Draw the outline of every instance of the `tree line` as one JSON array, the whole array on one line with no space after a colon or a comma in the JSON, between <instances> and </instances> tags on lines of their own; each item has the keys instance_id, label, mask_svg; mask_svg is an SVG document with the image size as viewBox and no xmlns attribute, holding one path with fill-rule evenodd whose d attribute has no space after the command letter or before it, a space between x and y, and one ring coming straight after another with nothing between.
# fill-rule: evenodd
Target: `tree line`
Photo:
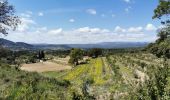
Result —
<instances>
[{"instance_id":1,"label":"tree line","mask_svg":"<svg viewBox=\"0 0 170 100\"><path fill-rule=\"evenodd\" d=\"M158 29L158 38L155 43L148 44L150 45L147 47L148 51L149 51L154 54L158 57L170 58L170 1L168 0L159 0L159 4L155 10L154 9L154 14L153 19L157 19L161 20L162 28Z\"/></svg>"}]
</instances>

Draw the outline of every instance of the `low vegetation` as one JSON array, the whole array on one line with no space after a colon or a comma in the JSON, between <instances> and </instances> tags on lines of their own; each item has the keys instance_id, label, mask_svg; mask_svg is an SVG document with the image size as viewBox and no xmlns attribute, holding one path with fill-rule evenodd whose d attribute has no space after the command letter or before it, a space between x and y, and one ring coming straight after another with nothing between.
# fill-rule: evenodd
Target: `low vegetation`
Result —
<instances>
[{"instance_id":1,"label":"low vegetation","mask_svg":"<svg viewBox=\"0 0 170 100\"><path fill-rule=\"evenodd\" d=\"M141 48L113 49L102 49L96 48L88 50L77 49L67 50L61 50L57 51L51 50L41 51L37 50L29 51L11 51L1 47L0 50L0 99L5 100L72 100L169 100L170 98L170 42L170 23L168 18L166 21L163 21L164 28L161 29L158 34L159 38L155 43L151 44L145 49ZM55 70L46 71L28 72L22 70L22 64L32 64L31 66L38 64L45 64L49 62L55 64L54 68L58 67L55 65L62 65L63 70L53 71ZM155 14L153 18L160 18L165 15L170 15L170 4L169 0L160 0L160 3L155 11ZM4 9L10 12L4 12L4 16L9 14L14 20L10 20L11 25L7 25L15 28L17 24L16 21L19 21L18 17L14 16L13 11L10 5L6 2L0 2L0 3L4 5ZM68 65L69 64L74 67L66 70L63 67ZM7 34L7 30L0 30L0 33ZM40 67L44 68L43 66L39 65L39 69Z\"/></svg>"},{"instance_id":2,"label":"low vegetation","mask_svg":"<svg viewBox=\"0 0 170 100\"><path fill-rule=\"evenodd\" d=\"M140 99L144 98L144 100L153 100L153 98L151 94L153 90L150 90L149 87L154 87L155 91L164 94L164 95L161 95L155 94L156 98L162 98L166 97L165 94L168 92L169 85L168 80L170 76L167 74L169 70L168 65L169 67L168 61L167 61L162 58L158 58L151 54L142 52L140 53L119 53L112 55L111 55L104 57L99 57L94 59L90 58L89 62L86 64L81 64L77 66L73 69L59 72L47 72L43 74L42 75L46 77L53 77L53 78L65 80L70 81L71 85L71 89L67 91L77 91L74 95L82 97L84 97L84 94L82 88L83 88L85 83L86 83L86 87L87 89L86 93L90 96L96 99L106 100L111 99Z\"/></svg>"},{"instance_id":3,"label":"low vegetation","mask_svg":"<svg viewBox=\"0 0 170 100\"><path fill-rule=\"evenodd\" d=\"M20 71L17 67L13 66L11 66L1 63L0 66L0 79L1 77L0 84L0 99L11 99L15 100L24 99L31 99L46 100L47 98L56 99L61 99L64 97L68 97L69 99L69 94L67 94L67 90L70 84L68 81L57 81L56 79L52 78L46 78L41 76L37 73L30 73L22 71Z\"/></svg>"},{"instance_id":4,"label":"low vegetation","mask_svg":"<svg viewBox=\"0 0 170 100\"><path fill-rule=\"evenodd\" d=\"M159 57L163 57L170 58L170 21L169 17L164 18L164 16L169 16L170 14L170 1L168 0L160 0L160 3L154 11L154 14L153 19L157 18L161 19L161 23L163 27L162 28L158 30L158 37L159 37L157 41L154 43L150 44L147 48L149 51Z\"/></svg>"}]
</instances>

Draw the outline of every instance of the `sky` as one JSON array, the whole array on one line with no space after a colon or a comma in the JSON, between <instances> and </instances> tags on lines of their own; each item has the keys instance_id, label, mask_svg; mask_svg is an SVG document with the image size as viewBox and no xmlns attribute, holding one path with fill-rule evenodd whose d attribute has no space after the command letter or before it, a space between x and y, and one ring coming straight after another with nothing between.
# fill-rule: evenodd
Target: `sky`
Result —
<instances>
[{"instance_id":1,"label":"sky","mask_svg":"<svg viewBox=\"0 0 170 100\"><path fill-rule=\"evenodd\" d=\"M10 4L14 5L16 13L20 18L22 22L15 31L10 31L7 36L0 35L4 38L16 42L22 42L38 44L40 43L55 44L85 44L89 43L112 42L151 42L155 41L157 37L156 34L157 29L161 26L160 21L156 19L152 19L153 13L154 15L153 11L158 4L158 0L8 0Z\"/></svg>"}]
</instances>

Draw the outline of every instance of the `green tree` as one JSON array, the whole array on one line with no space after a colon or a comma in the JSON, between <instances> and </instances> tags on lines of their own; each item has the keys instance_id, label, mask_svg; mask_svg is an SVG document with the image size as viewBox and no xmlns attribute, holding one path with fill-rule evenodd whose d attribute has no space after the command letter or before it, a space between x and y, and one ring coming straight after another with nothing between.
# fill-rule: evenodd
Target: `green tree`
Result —
<instances>
[{"instance_id":1,"label":"green tree","mask_svg":"<svg viewBox=\"0 0 170 100\"><path fill-rule=\"evenodd\" d=\"M157 18L161 19L161 17L167 15L167 17L170 13L170 1L168 0L159 0L159 4L155 10L154 9L154 14L153 19Z\"/></svg>"},{"instance_id":2,"label":"green tree","mask_svg":"<svg viewBox=\"0 0 170 100\"><path fill-rule=\"evenodd\" d=\"M11 55L11 51L7 49L0 46L0 58L7 58L7 56Z\"/></svg>"},{"instance_id":3,"label":"green tree","mask_svg":"<svg viewBox=\"0 0 170 100\"><path fill-rule=\"evenodd\" d=\"M159 3L159 4L155 10L154 9L154 14L153 19L157 18L162 20L161 23L165 26L159 30L158 35L159 37L159 41L162 41L166 39L170 34L170 21L169 17L170 13L170 1L168 0L160 0ZM163 17L165 18L162 18ZM166 20L163 20L164 19Z\"/></svg>"},{"instance_id":4,"label":"green tree","mask_svg":"<svg viewBox=\"0 0 170 100\"><path fill-rule=\"evenodd\" d=\"M15 15L15 11L13 6L9 4L7 0L0 0L0 33L1 33L5 35L9 34L8 33L7 31L10 29L11 29L15 30L18 25L20 22L19 17Z\"/></svg>"},{"instance_id":5,"label":"green tree","mask_svg":"<svg viewBox=\"0 0 170 100\"><path fill-rule=\"evenodd\" d=\"M149 45L148 48L149 51L159 57L165 56L164 57L170 58L170 18L169 20L170 16L170 1L168 0L159 0L159 4L155 10L154 9L154 14L153 19L157 19L156 18L160 19L163 27L162 28L158 30L158 37L159 37L157 41L156 39L156 42L152 44Z\"/></svg>"},{"instance_id":6,"label":"green tree","mask_svg":"<svg viewBox=\"0 0 170 100\"><path fill-rule=\"evenodd\" d=\"M76 49L72 49L70 55L69 63L71 64L78 65L80 63L78 61L83 59L83 50L75 48Z\"/></svg>"},{"instance_id":7,"label":"green tree","mask_svg":"<svg viewBox=\"0 0 170 100\"><path fill-rule=\"evenodd\" d=\"M88 52L88 56L91 57L97 58L99 55L102 55L102 49L96 48L92 48L94 49L90 49Z\"/></svg>"},{"instance_id":8,"label":"green tree","mask_svg":"<svg viewBox=\"0 0 170 100\"><path fill-rule=\"evenodd\" d=\"M38 59L42 60L43 59L45 58L45 54L44 51L39 51L38 54Z\"/></svg>"}]
</instances>

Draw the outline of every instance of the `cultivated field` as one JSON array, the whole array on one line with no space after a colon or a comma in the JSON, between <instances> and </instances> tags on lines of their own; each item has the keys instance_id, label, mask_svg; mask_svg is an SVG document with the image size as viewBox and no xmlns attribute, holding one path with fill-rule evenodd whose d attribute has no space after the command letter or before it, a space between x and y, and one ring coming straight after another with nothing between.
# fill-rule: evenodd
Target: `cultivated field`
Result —
<instances>
[{"instance_id":1,"label":"cultivated field","mask_svg":"<svg viewBox=\"0 0 170 100\"><path fill-rule=\"evenodd\" d=\"M81 93L81 89L83 85L87 80L91 82L92 83L88 83L87 88L87 92L88 90L89 94L94 95L97 99L98 100L108 100L112 98L117 99L125 99L129 97L126 97L132 93L134 94L143 83L144 85L146 81L151 79L150 78L151 74L153 70L155 70L160 67L163 67L163 59L159 59L156 57L150 54L143 54L145 53L138 54L134 54L126 53L124 54L120 54L112 55L105 57L101 57L94 59L90 59L90 60L87 64L83 64L76 67L71 70L67 70L58 72L44 72L43 75L47 77L53 77L57 79L61 79L68 80L73 84L71 88L71 90L76 90L80 92L78 93Z\"/></svg>"},{"instance_id":2,"label":"cultivated field","mask_svg":"<svg viewBox=\"0 0 170 100\"><path fill-rule=\"evenodd\" d=\"M2 79L0 83L5 86L1 86L0 97L2 93L3 96L8 95L12 95L19 98L20 96L17 94L22 94L21 96L26 96L24 95L30 96L30 92L33 97L38 96L36 97L42 98L47 98L45 97L51 98L54 100L57 98L64 98L65 100L69 100L74 97L74 98L79 97L93 97L97 100L139 100L139 96L148 97L144 95L150 95L148 91L153 91L157 90L162 91L161 89L170 90L170 74L165 74L170 72L170 71L166 66L170 66L170 61L162 58L158 58L152 54L146 53L120 53L112 54L96 58L92 58L84 57L84 58L88 59L86 63L79 64L78 66L73 67L68 64L69 57L64 58L60 58L56 56L51 60L44 62L37 63L31 64L24 64L21 68L23 71L18 70L18 67L2 66L2 70L0 76ZM145 98L142 100L150 100L152 99ZM28 73L30 72L37 72L39 73ZM12 82L15 82L14 86L12 85ZM11 81L11 84L8 85L9 81ZM12 87L16 87L18 88L13 89ZM11 88L8 90L9 85ZM94 100L92 99L86 99L89 100ZM28 70L29 72L24 72ZM77 99L71 99L73 100L77 100ZM156 90L149 90L154 89Z\"/></svg>"},{"instance_id":3,"label":"cultivated field","mask_svg":"<svg viewBox=\"0 0 170 100\"><path fill-rule=\"evenodd\" d=\"M23 70L31 72L45 72L54 71L58 71L67 70L73 68L69 65L68 64L68 58L55 58L55 59L48 61L36 63L30 64L23 64L21 68L21 70Z\"/></svg>"}]
</instances>

